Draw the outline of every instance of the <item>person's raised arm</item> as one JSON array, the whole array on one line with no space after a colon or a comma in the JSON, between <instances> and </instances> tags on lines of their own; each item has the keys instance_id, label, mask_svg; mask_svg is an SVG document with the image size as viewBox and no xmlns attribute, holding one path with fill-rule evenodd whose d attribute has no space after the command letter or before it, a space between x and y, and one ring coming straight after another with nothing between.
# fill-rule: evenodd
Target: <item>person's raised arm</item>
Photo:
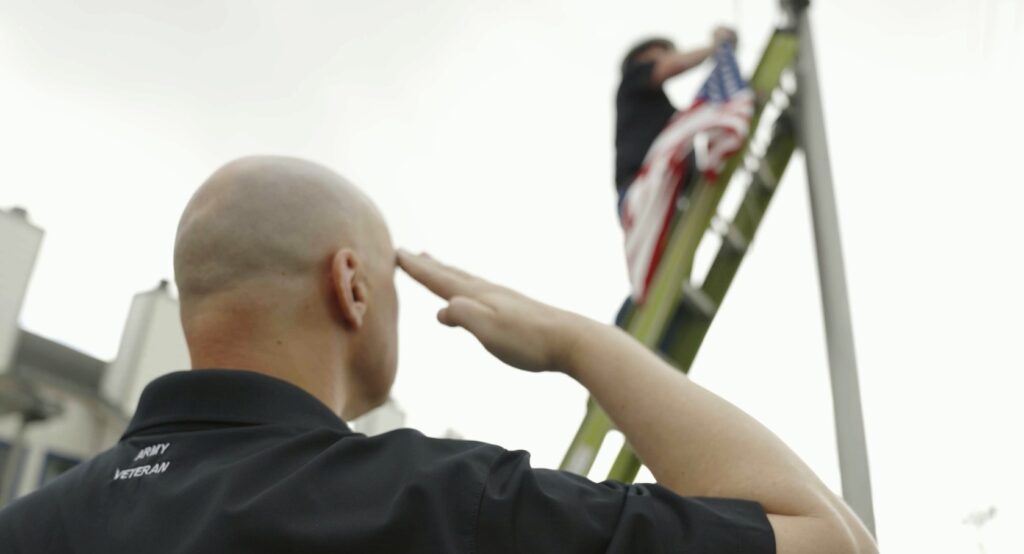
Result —
<instances>
[{"instance_id":1,"label":"person's raised arm","mask_svg":"<svg viewBox=\"0 0 1024 554\"><path fill-rule=\"evenodd\" d=\"M509 365L530 371L563 371L585 386L622 432L660 483L681 495L726 497L757 501L765 509L775 533L778 554L829 553L837 554L878 552L873 539L845 503L833 494L781 440L740 409L689 380L623 331L550 306L441 263L425 255L412 255L400 250L397 262L409 275L449 303L437 315L442 324L466 328L490 352Z\"/></svg>"},{"instance_id":2,"label":"person's raised arm","mask_svg":"<svg viewBox=\"0 0 1024 554\"><path fill-rule=\"evenodd\" d=\"M720 43L727 42L736 43L736 33L730 29L723 27L717 27L713 33L711 45L705 47L683 52L671 52L657 58L651 75L651 81L654 86L659 87L667 80L699 65L712 55Z\"/></svg>"}]
</instances>

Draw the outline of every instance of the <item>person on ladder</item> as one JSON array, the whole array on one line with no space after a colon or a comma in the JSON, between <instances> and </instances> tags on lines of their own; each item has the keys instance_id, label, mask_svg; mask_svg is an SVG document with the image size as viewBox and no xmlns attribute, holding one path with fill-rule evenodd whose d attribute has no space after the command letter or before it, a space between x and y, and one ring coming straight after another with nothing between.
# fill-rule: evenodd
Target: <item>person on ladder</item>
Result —
<instances>
[{"instance_id":1,"label":"person on ladder","mask_svg":"<svg viewBox=\"0 0 1024 554\"><path fill-rule=\"evenodd\" d=\"M616 95L615 174L620 222L624 230L627 261L632 292L616 321L621 325L629 304L643 301L660 257L676 207L676 199L690 188L700 174L713 180L723 160L742 145L753 110L753 96L740 75L733 53L737 40L736 32L726 27L717 27L712 34L711 45L693 50L677 51L673 42L665 38L650 38L635 45L624 57L621 67L621 79ZM662 88L666 81L698 66L712 57L717 65L701 89L695 102L686 110L677 110Z\"/></svg>"}]
</instances>

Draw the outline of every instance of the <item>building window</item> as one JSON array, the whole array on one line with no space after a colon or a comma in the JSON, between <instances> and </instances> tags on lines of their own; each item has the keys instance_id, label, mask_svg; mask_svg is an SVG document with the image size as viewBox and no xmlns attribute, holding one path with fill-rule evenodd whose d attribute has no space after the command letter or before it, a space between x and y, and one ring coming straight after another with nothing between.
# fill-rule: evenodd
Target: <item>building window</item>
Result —
<instances>
[{"instance_id":1,"label":"building window","mask_svg":"<svg viewBox=\"0 0 1024 554\"><path fill-rule=\"evenodd\" d=\"M14 472L10 480L12 486L16 489L19 482L21 469L20 459L16 462L13 455L14 448L7 442L0 440L0 505L4 504L2 500L6 497L4 488L8 470L13 467Z\"/></svg>"},{"instance_id":2,"label":"building window","mask_svg":"<svg viewBox=\"0 0 1024 554\"><path fill-rule=\"evenodd\" d=\"M39 486L42 487L58 477L78 464L81 460L52 453L48 453L45 459L43 468L41 473Z\"/></svg>"}]
</instances>

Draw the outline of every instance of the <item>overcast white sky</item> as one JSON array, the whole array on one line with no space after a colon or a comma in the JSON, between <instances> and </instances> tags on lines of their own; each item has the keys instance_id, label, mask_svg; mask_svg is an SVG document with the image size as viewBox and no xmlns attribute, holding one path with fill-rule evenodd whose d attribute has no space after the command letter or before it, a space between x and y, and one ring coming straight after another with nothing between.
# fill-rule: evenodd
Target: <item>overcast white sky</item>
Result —
<instances>
[{"instance_id":1,"label":"overcast white sky","mask_svg":"<svg viewBox=\"0 0 1024 554\"><path fill-rule=\"evenodd\" d=\"M381 205L398 244L421 250L547 301L609 322L627 289L612 183L613 96L619 56L643 34L667 34L684 46L702 46L715 22L739 27L741 66L752 69L778 16L775 2L597 2L581 0L321 2L91 0L75 2L0 0L0 206L22 205L47 233L22 314L24 327L104 358L113 358L132 294L172 275L171 252L176 219L194 188L218 165L244 153L283 153L327 163L363 187ZM1024 107L1024 4L1019 0L831 0L812 8L853 311L880 542L887 552L974 552L975 536L963 516L994 505L1000 512L984 532L990 554L1023 551L1024 501L1020 339L1024 301L1020 255L1022 183L1018 154ZM801 158L796 157L692 371L692 377L754 414L787 441L836 490L839 483L813 247ZM502 367L462 331L443 328L433 320L440 303L402 275L401 362L395 395L413 426L435 435L450 427L467 437L532 451L536 466L556 466L583 414L585 392L561 375L527 375ZM689 102L705 68L669 88L678 105Z\"/></svg>"}]
</instances>

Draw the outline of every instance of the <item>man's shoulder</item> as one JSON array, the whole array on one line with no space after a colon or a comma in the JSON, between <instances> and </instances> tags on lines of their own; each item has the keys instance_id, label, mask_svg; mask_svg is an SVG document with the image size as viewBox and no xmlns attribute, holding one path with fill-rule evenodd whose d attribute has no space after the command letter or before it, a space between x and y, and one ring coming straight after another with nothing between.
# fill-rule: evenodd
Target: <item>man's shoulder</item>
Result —
<instances>
[{"instance_id":1,"label":"man's shoulder","mask_svg":"<svg viewBox=\"0 0 1024 554\"><path fill-rule=\"evenodd\" d=\"M654 62L633 63L622 72L616 96L620 100L638 96L642 97L657 93L662 91L662 87L653 82Z\"/></svg>"},{"instance_id":2,"label":"man's shoulder","mask_svg":"<svg viewBox=\"0 0 1024 554\"><path fill-rule=\"evenodd\" d=\"M503 447L485 442L455 438L444 438L430 437L415 429L403 428L372 436L359 436L353 445L357 449L363 449L394 460L400 463L410 462L452 465L489 465L507 451Z\"/></svg>"},{"instance_id":3,"label":"man's shoulder","mask_svg":"<svg viewBox=\"0 0 1024 554\"><path fill-rule=\"evenodd\" d=\"M358 435L337 441L325 454L323 470L344 466L345 471L337 475L335 484L347 489L372 485L382 494L400 494L413 490L423 493L434 491L454 502L465 501L474 505L495 470L508 455L508 451L500 446L479 441L445 438L433 438L411 429L400 429L374 436Z\"/></svg>"}]
</instances>

